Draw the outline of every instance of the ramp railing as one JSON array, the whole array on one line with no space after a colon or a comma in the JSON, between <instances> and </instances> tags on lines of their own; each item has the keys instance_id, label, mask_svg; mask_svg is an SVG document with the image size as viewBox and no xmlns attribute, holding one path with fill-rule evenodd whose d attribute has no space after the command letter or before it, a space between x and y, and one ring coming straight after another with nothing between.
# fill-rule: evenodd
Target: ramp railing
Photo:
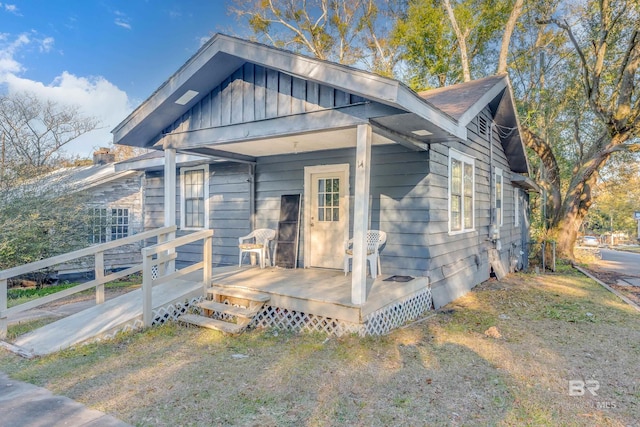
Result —
<instances>
[{"instance_id":1,"label":"ramp railing","mask_svg":"<svg viewBox=\"0 0 640 427\"><path fill-rule=\"evenodd\" d=\"M8 316L28 310L69 296L96 287L96 304L104 303L104 285L110 282L144 270L144 264L138 264L126 269L105 275L104 262L104 255L106 251L115 249L122 246L132 244L149 239L157 239L160 244L153 247L161 245L168 241L178 229L174 226L156 229L104 243L8 269L0 271L0 339L5 339L7 335L8 321ZM95 279L37 299L8 308L7 307L8 280L15 277L21 276L81 258L94 256L94 265ZM162 262L166 262L171 256L175 260L176 253L166 254L162 257Z\"/></svg>"}]
</instances>

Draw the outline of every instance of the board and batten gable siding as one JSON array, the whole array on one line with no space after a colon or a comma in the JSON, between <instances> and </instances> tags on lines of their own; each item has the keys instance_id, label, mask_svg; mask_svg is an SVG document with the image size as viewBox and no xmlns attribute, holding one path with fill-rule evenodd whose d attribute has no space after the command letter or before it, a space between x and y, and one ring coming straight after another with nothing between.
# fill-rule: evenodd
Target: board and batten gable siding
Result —
<instances>
[{"instance_id":1,"label":"board and batten gable siding","mask_svg":"<svg viewBox=\"0 0 640 427\"><path fill-rule=\"evenodd\" d=\"M425 276L428 270L429 249L426 234L430 203L428 171L429 165L427 152L415 152L396 144L372 147L372 169L370 189L370 218L369 229L379 229L388 233L387 242L381 253L382 269L386 275L398 274L418 276ZM304 167L309 166L340 164L349 164L350 212L350 236L353 236L353 224L358 219L353 217L355 168L355 148L275 156L259 158L256 167L256 228L277 228L281 194L304 194ZM301 220L298 264L301 268L304 264L304 220ZM343 251L343 242L335 242L336 251Z\"/></svg>"},{"instance_id":2,"label":"board and batten gable siding","mask_svg":"<svg viewBox=\"0 0 640 427\"><path fill-rule=\"evenodd\" d=\"M430 148L430 162L432 177L432 204L438 206L437 216L432 208L429 225L429 234L431 259L429 275L433 292L434 304L437 308L463 295L476 285L488 279L491 270L488 258L488 249L494 246L489 239L489 231L494 198L491 194L491 175L497 167L503 170L503 225L500 229L500 238L502 246L500 253L505 270L509 272L509 251L519 251L523 241L524 227L515 227L513 191L510 168L497 131L492 131L490 126L492 119L489 111L486 107L479 115L484 119L480 126L478 116L467 125L468 137L467 141L453 141L446 144L432 144ZM475 158L475 230L452 235L448 231L448 165L450 148ZM491 154L488 142L491 137L493 154ZM490 156L493 157L493 171L490 166Z\"/></svg>"},{"instance_id":3,"label":"board and batten gable siding","mask_svg":"<svg viewBox=\"0 0 640 427\"><path fill-rule=\"evenodd\" d=\"M238 262L238 238L250 232L250 173L248 165L233 163L214 163L209 165L209 222L208 227L214 230L214 236L212 240L213 266L231 265ZM162 227L164 223L164 180L162 171L152 171L147 173L145 224L146 230ZM202 241L178 248L177 268L202 260ZM179 167L177 173L176 206L176 225L180 225L180 199L181 189ZM193 231L187 230L178 230L178 237Z\"/></svg>"},{"instance_id":4,"label":"board and batten gable siding","mask_svg":"<svg viewBox=\"0 0 640 427\"><path fill-rule=\"evenodd\" d=\"M245 63L203 98L170 126L163 130L163 134L188 131L256 121L325 109L331 109L364 102L363 98L327 86L297 78L285 73L250 63Z\"/></svg>"}]
</instances>

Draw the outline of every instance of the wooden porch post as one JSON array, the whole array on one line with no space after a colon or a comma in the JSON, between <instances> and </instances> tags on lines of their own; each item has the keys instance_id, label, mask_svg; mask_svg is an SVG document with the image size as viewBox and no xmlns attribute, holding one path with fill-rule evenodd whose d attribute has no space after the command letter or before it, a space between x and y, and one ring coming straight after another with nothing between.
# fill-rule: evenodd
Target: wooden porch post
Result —
<instances>
[{"instance_id":1,"label":"wooden porch post","mask_svg":"<svg viewBox=\"0 0 640 427\"><path fill-rule=\"evenodd\" d=\"M176 225L176 187L177 183L176 172L176 149L165 148L164 153L165 157L164 168L164 226L166 227ZM172 260L166 263L165 274L172 274L175 270L175 261ZM169 241L175 238L175 233L171 233L166 237Z\"/></svg>"},{"instance_id":2,"label":"wooden porch post","mask_svg":"<svg viewBox=\"0 0 640 427\"><path fill-rule=\"evenodd\" d=\"M354 197L355 201L354 210L352 274L352 303L362 305L366 300L366 234L369 222L369 207L372 129L369 124L357 125L357 143L356 152Z\"/></svg>"}]
</instances>

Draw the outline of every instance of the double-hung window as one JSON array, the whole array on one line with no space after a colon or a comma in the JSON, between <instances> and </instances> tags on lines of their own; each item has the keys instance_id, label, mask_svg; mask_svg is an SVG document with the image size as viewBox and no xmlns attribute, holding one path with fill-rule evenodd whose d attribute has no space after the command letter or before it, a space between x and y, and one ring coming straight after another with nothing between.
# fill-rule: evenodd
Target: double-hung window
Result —
<instances>
[{"instance_id":1,"label":"double-hung window","mask_svg":"<svg viewBox=\"0 0 640 427\"><path fill-rule=\"evenodd\" d=\"M471 157L451 149L449 153L449 233L458 233L473 230L475 226L475 215L474 211L475 195L475 160Z\"/></svg>"},{"instance_id":2,"label":"double-hung window","mask_svg":"<svg viewBox=\"0 0 640 427\"><path fill-rule=\"evenodd\" d=\"M181 182L181 207L180 211L181 215L181 228L186 229L199 229L208 228L209 214L208 210L209 188L209 176L208 165L191 168L182 168L180 172Z\"/></svg>"},{"instance_id":3,"label":"double-hung window","mask_svg":"<svg viewBox=\"0 0 640 427\"><path fill-rule=\"evenodd\" d=\"M494 200L495 216L495 223L499 226L503 226L503 193L503 170L499 168L495 168L495 195Z\"/></svg>"}]
</instances>

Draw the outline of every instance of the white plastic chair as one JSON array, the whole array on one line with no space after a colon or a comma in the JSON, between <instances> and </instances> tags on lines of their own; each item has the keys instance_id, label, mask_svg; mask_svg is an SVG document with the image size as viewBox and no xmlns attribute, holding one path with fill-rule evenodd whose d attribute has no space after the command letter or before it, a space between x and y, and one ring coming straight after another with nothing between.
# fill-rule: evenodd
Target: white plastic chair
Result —
<instances>
[{"instance_id":1,"label":"white plastic chair","mask_svg":"<svg viewBox=\"0 0 640 427\"><path fill-rule=\"evenodd\" d=\"M257 229L247 235L239 238L239 266L241 266L244 253L255 253L259 255L260 259L260 267L264 269L267 258L269 261L269 265L271 265L271 260L269 247L270 241L274 239L276 232L272 229ZM251 240L251 242L244 243L247 240Z\"/></svg>"},{"instance_id":2,"label":"white plastic chair","mask_svg":"<svg viewBox=\"0 0 640 427\"><path fill-rule=\"evenodd\" d=\"M367 261L369 262L369 270L371 275L374 280L377 276L382 274L379 252L379 248L386 242L387 236L384 231L376 230L368 230L366 236ZM353 256L353 238L345 242L344 269L345 275L347 275L349 271L349 261Z\"/></svg>"}]
</instances>

